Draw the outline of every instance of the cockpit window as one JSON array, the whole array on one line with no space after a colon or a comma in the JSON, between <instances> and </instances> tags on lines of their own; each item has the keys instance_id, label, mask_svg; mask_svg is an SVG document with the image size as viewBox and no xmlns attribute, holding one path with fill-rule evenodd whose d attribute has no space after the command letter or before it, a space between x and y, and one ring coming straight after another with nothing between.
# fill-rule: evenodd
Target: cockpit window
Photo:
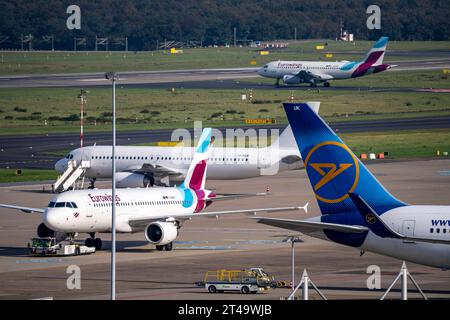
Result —
<instances>
[{"instance_id":1,"label":"cockpit window","mask_svg":"<svg viewBox=\"0 0 450 320\"><path fill-rule=\"evenodd\" d=\"M268 67L268 65L266 65L262 68L267 69Z\"/></svg>"},{"instance_id":2,"label":"cockpit window","mask_svg":"<svg viewBox=\"0 0 450 320\"><path fill-rule=\"evenodd\" d=\"M65 202L57 202L54 207L57 208L65 207Z\"/></svg>"},{"instance_id":3,"label":"cockpit window","mask_svg":"<svg viewBox=\"0 0 450 320\"><path fill-rule=\"evenodd\" d=\"M73 159L74 155L73 157L73 154L69 154L64 158L69 159Z\"/></svg>"},{"instance_id":4,"label":"cockpit window","mask_svg":"<svg viewBox=\"0 0 450 320\"><path fill-rule=\"evenodd\" d=\"M77 203L71 202L73 208L78 208L76 204Z\"/></svg>"},{"instance_id":5,"label":"cockpit window","mask_svg":"<svg viewBox=\"0 0 450 320\"><path fill-rule=\"evenodd\" d=\"M56 203L54 202L50 202L48 206L50 208L56 207L55 206Z\"/></svg>"},{"instance_id":6,"label":"cockpit window","mask_svg":"<svg viewBox=\"0 0 450 320\"><path fill-rule=\"evenodd\" d=\"M66 202L65 207L72 208L72 204L70 202Z\"/></svg>"}]
</instances>

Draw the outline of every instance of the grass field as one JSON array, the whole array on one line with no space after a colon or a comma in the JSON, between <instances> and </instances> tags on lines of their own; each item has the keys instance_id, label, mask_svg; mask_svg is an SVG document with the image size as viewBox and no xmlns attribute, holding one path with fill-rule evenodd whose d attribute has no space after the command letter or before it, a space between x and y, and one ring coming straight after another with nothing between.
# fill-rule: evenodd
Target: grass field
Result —
<instances>
[{"instance_id":1,"label":"grass field","mask_svg":"<svg viewBox=\"0 0 450 320\"><path fill-rule=\"evenodd\" d=\"M311 41L294 43L285 49L271 51L269 55L265 56L260 55L257 48L218 48L184 49L182 54L171 54L167 51L139 52L63 52L59 51L51 52L11 52L5 51L1 52L0 75L39 74L94 72L104 72L109 70L122 71L176 70L181 69L206 68L250 67L253 59L258 67L269 61L281 59L287 60L291 59L300 60L326 60L325 53L331 52L335 54L330 60L349 60L360 59L367 50L372 46L374 42L364 41L358 41L354 43L340 42L329 40L325 50L315 50L315 46L324 42ZM424 41L410 42L406 41L400 42L391 41L388 46L388 53L385 61L394 61L412 59L409 55L399 56L393 55L389 56L389 52L394 53L399 51L414 50L424 51L419 58L426 58L433 55L434 50L450 50L450 41L436 42Z\"/></svg>"},{"instance_id":2,"label":"grass field","mask_svg":"<svg viewBox=\"0 0 450 320\"><path fill-rule=\"evenodd\" d=\"M21 182L36 181L55 180L57 176L56 171L52 170L27 169L23 169L20 175L16 174L16 169L0 169L0 183Z\"/></svg>"},{"instance_id":3,"label":"grass field","mask_svg":"<svg viewBox=\"0 0 450 320\"><path fill-rule=\"evenodd\" d=\"M410 158L431 157L435 156L437 150L450 152L450 131L445 129L437 129L433 130L399 131L376 132L366 133L343 134L339 135L342 139L358 157L362 153L381 153L387 151L390 158Z\"/></svg>"},{"instance_id":4,"label":"grass field","mask_svg":"<svg viewBox=\"0 0 450 320\"><path fill-rule=\"evenodd\" d=\"M287 123L281 103L290 100L291 90L253 90L253 103L240 101L241 94L249 91L239 90L175 89L175 93L164 89L119 88L117 90L117 114L118 130L141 130L146 129L191 127L196 119L209 126L242 126L245 119L273 118L279 123ZM367 77L369 83L373 84L374 91L338 91L317 89L297 91L293 87L294 101L322 101L320 114L328 121L338 121L450 115L450 93L400 92L377 92L376 87L402 86L431 87L448 87L448 79L444 79L439 71L424 71L422 72L396 72ZM69 132L79 132L79 110L78 89L64 88L31 88L26 90L16 88L12 89L0 89L0 135ZM110 88L90 88L85 111L86 133L110 130ZM340 85L337 81L332 84ZM251 89L252 82L248 82Z\"/></svg>"}]
</instances>

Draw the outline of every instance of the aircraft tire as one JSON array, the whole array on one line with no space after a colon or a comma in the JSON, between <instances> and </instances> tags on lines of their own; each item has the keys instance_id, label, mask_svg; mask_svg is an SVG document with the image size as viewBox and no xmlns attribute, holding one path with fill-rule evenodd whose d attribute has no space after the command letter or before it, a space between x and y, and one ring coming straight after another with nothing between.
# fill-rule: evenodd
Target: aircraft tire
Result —
<instances>
[{"instance_id":1,"label":"aircraft tire","mask_svg":"<svg viewBox=\"0 0 450 320\"><path fill-rule=\"evenodd\" d=\"M93 242L93 244L96 250L99 251L102 249L102 240L99 238L95 238Z\"/></svg>"},{"instance_id":2,"label":"aircraft tire","mask_svg":"<svg viewBox=\"0 0 450 320\"><path fill-rule=\"evenodd\" d=\"M86 238L85 242L85 246L88 247L93 247L94 245L94 239L90 238Z\"/></svg>"}]
</instances>

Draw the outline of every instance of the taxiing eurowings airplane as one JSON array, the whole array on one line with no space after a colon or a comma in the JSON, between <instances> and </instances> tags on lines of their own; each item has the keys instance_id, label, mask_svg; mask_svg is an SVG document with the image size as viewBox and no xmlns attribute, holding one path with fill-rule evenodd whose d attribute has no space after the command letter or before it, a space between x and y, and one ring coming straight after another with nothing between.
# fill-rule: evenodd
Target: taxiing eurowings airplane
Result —
<instances>
[{"instance_id":1,"label":"taxiing eurowings airplane","mask_svg":"<svg viewBox=\"0 0 450 320\"><path fill-rule=\"evenodd\" d=\"M352 62L346 61L329 62L319 61L274 61L267 64L258 70L258 74L264 77L276 79L276 86L281 79L286 85L295 84L308 83L312 86L316 86L319 83L324 83L325 88L330 86L330 80L339 80L359 77L374 73L378 73L394 67L393 65L383 64L383 60L385 53L388 40L388 37L381 37L375 44L362 61L356 61Z\"/></svg>"},{"instance_id":2,"label":"taxiing eurowings airplane","mask_svg":"<svg viewBox=\"0 0 450 320\"><path fill-rule=\"evenodd\" d=\"M445 269L450 269L450 206L409 205L397 199L389 193L333 131L307 104L290 104L283 105L305 164L306 171L322 214L321 216L302 220L294 220L270 218L256 218L261 223L291 230L299 231L305 234L360 249L361 253L368 251L424 265Z\"/></svg>"},{"instance_id":3,"label":"taxiing eurowings airplane","mask_svg":"<svg viewBox=\"0 0 450 320\"><path fill-rule=\"evenodd\" d=\"M278 141L274 141L270 146L258 148L212 147L208 162L208 178L215 180L232 180L249 178L264 175L272 175L282 171L300 169L303 165L291 128L288 126L280 135ZM192 159L194 148L185 147L117 146L116 151L117 158L116 163L117 170L116 179L118 188L135 187L144 187L156 185L171 185L178 184L183 181ZM67 170L69 161L74 160L79 165L87 161L89 165L85 170L84 177L90 179L92 187L97 178L111 178L111 146L89 146L76 149L70 152L65 158L61 159L55 164L55 169L62 174ZM316 112L319 112L320 102L309 102Z\"/></svg>"},{"instance_id":4,"label":"taxiing eurowings airplane","mask_svg":"<svg viewBox=\"0 0 450 320\"><path fill-rule=\"evenodd\" d=\"M308 207L292 207L252 209L211 212L200 212L214 201L249 196L245 194L229 196L218 196L205 188L208 152L211 141L211 129L204 129L185 179L180 186L171 188L150 188L118 189L115 200L116 206L116 231L122 233L131 233L143 231L147 240L156 246L157 250L172 250L172 243L177 238L179 229L185 221L193 218L209 216L215 217L224 214L247 213L300 210ZM86 239L86 245L101 249L102 243L101 238L95 238L95 232L111 232L112 191L108 189L83 190L70 191L54 196L46 209L40 209L1 204L0 207L20 210L30 213L42 213L43 223L39 225L37 232L39 237L56 237L60 240L73 239L77 233L88 233L91 237Z\"/></svg>"}]
</instances>

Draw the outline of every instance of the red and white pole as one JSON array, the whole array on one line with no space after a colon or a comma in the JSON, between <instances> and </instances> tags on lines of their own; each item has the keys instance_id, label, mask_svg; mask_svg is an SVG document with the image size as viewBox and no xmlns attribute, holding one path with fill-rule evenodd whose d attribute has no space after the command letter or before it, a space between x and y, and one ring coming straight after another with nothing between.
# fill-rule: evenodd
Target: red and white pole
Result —
<instances>
[{"instance_id":1,"label":"red and white pole","mask_svg":"<svg viewBox=\"0 0 450 320\"><path fill-rule=\"evenodd\" d=\"M83 89L81 89L79 97L80 97L80 103L81 101L80 108L80 147L83 147L84 143L84 105L86 101L86 97L85 95L87 92Z\"/></svg>"}]
</instances>

